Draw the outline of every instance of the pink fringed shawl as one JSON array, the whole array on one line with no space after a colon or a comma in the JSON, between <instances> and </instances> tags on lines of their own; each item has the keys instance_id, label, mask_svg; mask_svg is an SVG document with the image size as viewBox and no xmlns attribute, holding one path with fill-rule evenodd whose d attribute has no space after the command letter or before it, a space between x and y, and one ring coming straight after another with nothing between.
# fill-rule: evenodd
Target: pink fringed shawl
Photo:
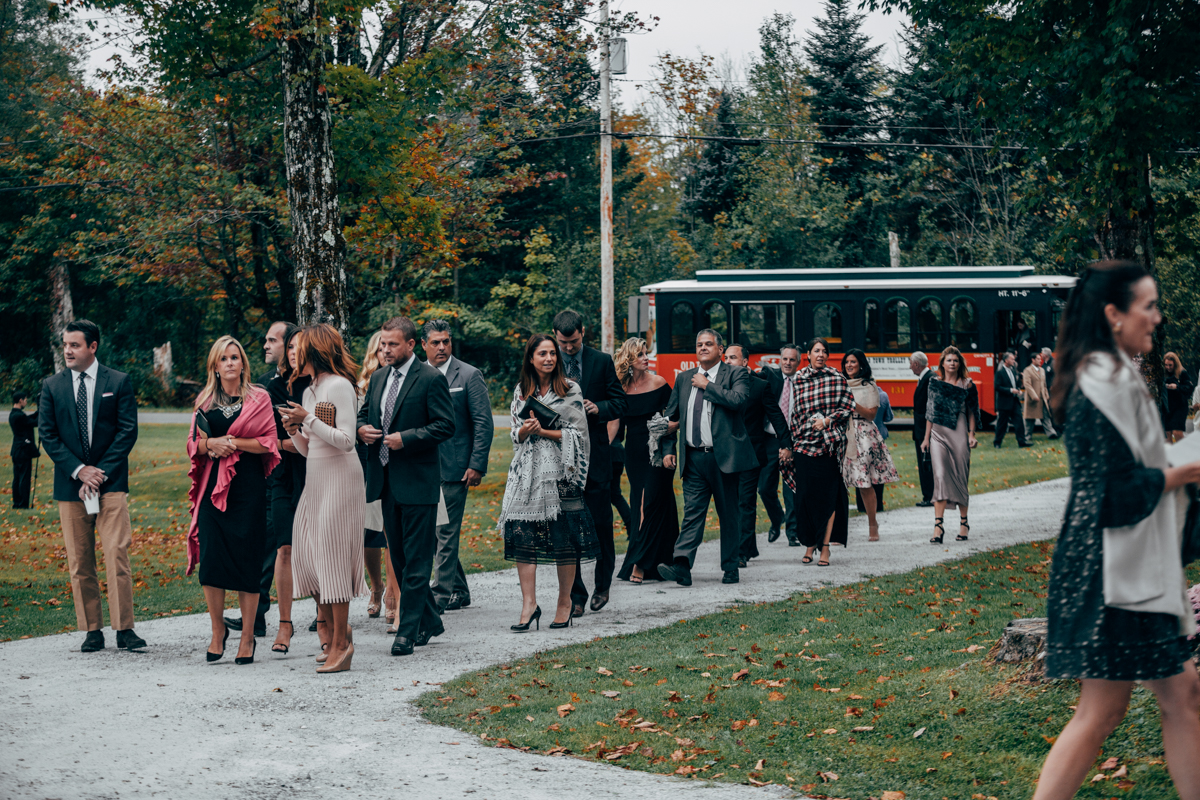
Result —
<instances>
[{"instance_id":1,"label":"pink fringed shawl","mask_svg":"<svg viewBox=\"0 0 1200 800\"><path fill-rule=\"evenodd\" d=\"M236 466L242 457L255 455L238 451L222 459L214 460L199 452L196 437L195 415L199 410L194 412L187 446L191 464L189 471L191 486L188 497L191 505L191 522L188 534L186 575L191 575L199 562L198 511L214 465L220 471L211 497L214 506L221 511L225 511L229 486L236 472ZM278 450L277 431L269 395L265 390L255 388L244 398L241 412L230 428L227 435L236 438L253 438L269 450L261 455L265 474L269 474L281 460Z\"/></svg>"}]
</instances>

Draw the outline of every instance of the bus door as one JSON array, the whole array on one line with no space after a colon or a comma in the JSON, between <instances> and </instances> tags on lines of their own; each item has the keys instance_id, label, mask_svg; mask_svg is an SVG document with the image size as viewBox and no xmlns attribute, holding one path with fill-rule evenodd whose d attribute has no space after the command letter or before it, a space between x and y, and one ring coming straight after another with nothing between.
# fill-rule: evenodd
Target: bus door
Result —
<instances>
[{"instance_id":1,"label":"bus door","mask_svg":"<svg viewBox=\"0 0 1200 800\"><path fill-rule=\"evenodd\" d=\"M1032 308L1020 310L999 310L994 312L994 341L997 357L1002 358L1004 352L1011 349L1017 353L1017 368L1018 374L1029 364L1033 354L1039 352L1041 345L1038 335L1038 312Z\"/></svg>"},{"instance_id":2,"label":"bus door","mask_svg":"<svg viewBox=\"0 0 1200 800\"><path fill-rule=\"evenodd\" d=\"M795 329L794 314L795 303L790 300L732 300L732 329L729 343L742 346L746 356L751 358L751 368L755 369L763 364L778 365L779 352L783 345L793 342Z\"/></svg>"},{"instance_id":3,"label":"bus door","mask_svg":"<svg viewBox=\"0 0 1200 800\"><path fill-rule=\"evenodd\" d=\"M842 353L855 346L853 339L853 330L850 322L851 302L845 298L804 300L800 305L798 331L802 339L797 342L802 351L802 366L806 366L808 362L804 350L807 342L816 337L824 338L829 344L830 357L828 365L835 368L840 368Z\"/></svg>"}]
</instances>

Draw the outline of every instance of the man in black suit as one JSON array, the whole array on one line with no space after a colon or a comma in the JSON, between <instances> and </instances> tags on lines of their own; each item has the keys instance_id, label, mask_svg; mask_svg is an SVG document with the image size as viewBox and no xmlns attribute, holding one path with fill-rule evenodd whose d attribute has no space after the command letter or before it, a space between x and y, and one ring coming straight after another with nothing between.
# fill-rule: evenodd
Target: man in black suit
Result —
<instances>
[{"instance_id":1,"label":"man in black suit","mask_svg":"<svg viewBox=\"0 0 1200 800\"><path fill-rule=\"evenodd\" d=\"M132 538L128 501L128 457L138 435L137 405L129 376L101 365L95 358L100 338L100 327L86 319L68 323L62 335L66 368L44 382L39 402L39 431L44 449L55 463L54 498L58 500L78 627L87 632L81 652L94 652L105 648L100 586L95 561L95 534L99 532L105 557L110 623L116 631L116 647L133 650L147 645L134 631L131 569L128 552ZM98 502L98 512L88 513L87 501Z\"/></svg>"},{"instance_id":2,"label":"man in black suit","mask_svg":"<svg viewBox=\"0 0 1200 800\"><path fill-rule=\"evenodd\" d=\"M28 509L30 505L31 480L33 461L40 452L35 437L38 413L26 414L24 410L28 402L27 392L18 391L13 394L13 404L9 417L9 422L13 436L10 454L13 461L12 499L13 509Z\"/></svg>"},{"instance_id":3,"label":"man in black suit","mask_svg":"<svg viewBox=\"0 0 1200 800\"><path fill-rule=\"evenodd\" d=\"M470 605L470 591L459 558L460 533L469 488L478 486L486 473L494 432L491 404L485 380L479 370L452 355L453 346L449 324L443 320L430 320L423 326L422 339L428 363L444 375L449 388L455 416L455 430L452 437L439 446L439 454L443 494L447 505L448 523L437 527L437 547L432 594L441 611L459 610Z\"/></svg>"},{"instance_id":4,"label":"man in black suit","mask_svg":"<svg viewBox=\"0 0 1200 800\"><path fill-rule=\"evenodd\" d=\"M383 324L380 344L381 368L372 376L358 418L358 438L367 445L366 502L383 499L384 524L394 578L400 581L401 596L396 625L397 632L391 651L393 655L408 655L445 631L429 583L436 547L436 517L441 488L439 445L454 435L454 414L447 381L437 369L418 360L415 354L417 331L412 319L396 317Z\"/></svg>"},{"instance_id":5,"label":"man in black suit","mask_svg":"<svg viewBox=\"0 0 1200 800\"><path fill-rule=\"evenodd\" d=\"M785 532L789 546L800 547L794 504L795 493L784 488L782 508L779 501L780 465L779 460L769 460L761 471L758 491L772 524L768 534L768 542L773 543L779 538L781 531ZM770 438L766 447L768 452L787 449L786 460L791 460L791 433L786 423L789 416L788 406L792 397L792 383L799 368L801 354L797 345L789 343L780 348L780 368L776 370L769 367L763 369L762 374L767 376L771 382L771 389L785 422L782 430L771 424Z\"/></svg>"},{"instance_id":6,"label":"man in black suit","mask_svg":"<svg viewBox=\"0 0 1200 800\"><path fill-rule=\"evenodd\" d=\"M1009 350L1003 356L1001 364L995 374L995 405L997 413L995 428L994 448L1001 448L1008 428L1011 423L1019 447L1027 447L1031 444L1026 440L1023 421L1023 402L1021 396L1019 373L1015 369L1017 358L1016 352Z\"/></svg>"},{"instance_id":7,"label":"man in black suit","mask_svg":"<svg viewBox=\"0 0 1200 800\"><path fill-rule=\"evenodd\" d=\"M750 559L759 555L756 539L758 491L761 474L771 460L778 461L783 453L789 460L791 456L791 436L778 404L778 397L782 390L783 380L775 371L765 369L761 372L749 371L749 397L744 413L744 424L759 464L740 473L738 490L741 521L741 542L739 552L739 567L746 567ZM725 350L724 361L728 366L750 368L745 348L740 345L731 345ZM768 449L768 444L777 441L786 442ZM775 434L768 434L768 423ZM785 438L777 439L781 430Z\"/></svg>"},{"instance_id":8,"label":"man in black suit","mask_svg":"<svg viewBox=\"0 0 1200 800\"><path fill-rule=\"evenodd\" d=\"M921 446L925 433L929 383L933 374L929 366L928 358L925 353L918 351L910 355L910 369L917 378L917 384L913 394L913 420L912 437L915 445L919 479L922 499L914 505L921 507L933 507L932 497L934 486L932 463L928 452L923 452Z\"/></svg>"},{"instance_id":9,"label":"man in black suit","mask_svg":"<svg viewBox=\"0 0 1200 800\"><path fill-rule=\"evenodd\" d=\"M758 467L759 461L745 427L744 411L749 400L752 379L745 367L725 365L721 361L723 338L713 329L703 329L696 336L696 354L699 367L682 371L676 378L664 415L672 421L679 420L678 437L682 444L677 448L675 435L664 438L664 467L673 468L678 459L683 484L684 502L683 520L673 555L673 564L658 564L660 576L684 586L692 585L691 571L697 550L702 540L710 498L715 504L720 526L722 583L738 583L741 534L738 489L740 472Z\"/></svg>"},{"instance_id":10,"label":"man in black suit","mask_svg":"<svg viewBox=\"0 0 1200 800\"><path fill-rule=\"evenodd\" d=\"M613 538L613 515L610 496L612 462L607 422L621 418L627 407L626 395L618 380L612 358L597 350L583 345L585 330L582 317L575 310L568 309L556 314L552 324L555 338L561 353L566 377L580 384L589 425L590 461L584 493L584 501L593 519L600 546L594 573L594 583L590 606L593 611L598 611L607 604L615 562L615 548ZM589 594L582 577L582 571L577 563L576 575L572 590L572 616L582 616Z\"/></svg>"}]
</instances>

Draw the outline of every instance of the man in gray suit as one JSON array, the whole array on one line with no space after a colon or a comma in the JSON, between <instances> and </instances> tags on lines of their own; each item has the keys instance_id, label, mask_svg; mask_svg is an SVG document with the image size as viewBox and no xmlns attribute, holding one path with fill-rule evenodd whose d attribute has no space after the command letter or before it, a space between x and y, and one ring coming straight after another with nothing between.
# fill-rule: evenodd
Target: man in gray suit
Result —
<instances>
[{"instance_id":1,"label":"man in gray suit","mask_svg":"<svg viewBox=\"0 0 1200 800\"><path fill-rule=\"evenodd\" d=\"M737 583L741 537L738 484L740 472L759 467L757 455L745 428L743 412L750 398L750 375L746 368L721 363L724 340L715 330L703 329L696 336L696 354L699 367L682 371L676 378L664 415L669 419L679 421L679 436L683 444L678 453L684 496L684 516L673 554L673 563L657 565L660 576L684 586L692 585L691 570L703 533L710 498L714 501L719 519L723 583ZM672 436L665 439L664 467L674 468L676 460L676 438Z\"/></svg>"},{"instance_id":2,"label":"man in gray suit","mask_svg":"<svg viewBox=\"0 0 1200 800\"><path fill-rule=\"evenodd\" d=\"M468 488L478 486L486 473L494 429L489 395L481 371L453 357L450 327L444 320L430 320L423 326L422 337L428 364L439 370L447 379L456 423L454 435L438 446L443 491L449 518L449 523L437 527L437 549L435 555L434 581L431 590L440 612L457 610L470 606L470 595L464 572L458 557L461 528Z\"/></svg>"}]
</instances>

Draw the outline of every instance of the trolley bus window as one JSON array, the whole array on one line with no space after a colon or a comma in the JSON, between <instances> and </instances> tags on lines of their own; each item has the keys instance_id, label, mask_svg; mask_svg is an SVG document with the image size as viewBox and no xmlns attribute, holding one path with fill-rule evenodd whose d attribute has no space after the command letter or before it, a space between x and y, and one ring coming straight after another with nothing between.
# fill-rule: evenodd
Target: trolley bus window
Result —
<instances>
[{"instance_id":1,"label":"trolley bus window","mask_svg":"<svg viewBox=\"0 0 1200 800\"><path fill-rule=\"evenodd\" d=\"M886 349L904 351L911 349L911 311L909 305L905 300L893 299L886 303L884 317L884 339Z\"/></svg>"},{"instance_id":2,"label":"trolley bus window","mask_svg":"<svg viewBox=\"0 0 1200 800\"><path fill-rule=\"evenodd\" d=\"M880 304L876 299L866 299L864 303L864 340L863 349L869 352L877 351L882 348L882 337L881 333L882 319Z\"/></svg>"},{"instance_id":3,"label":"trolley bus window","mask_svg":"<svg viewBox=\"0 0 1200 800\"><path fill-rule=\"evenodd\" d=\"M695 326L695 313L691 303L684 301L678 301L673 304L671 309L670 330L671 336L670 347L672 353L686 353L694 350Z\"/></svg>"},{"instance_id":4,"label":"trolley bus window","mask_svg":"<svg viewBox=\"0 0 1200 800\"><path fill-rule=\"evenodd\" d=\"M814 337L824 338L830 345L839 345L843 342L842 331L842 317L840 307L833 303L821 303L814 308L813 315L813 323ZM840 350L840 347L831 347L831 349Z\"/></svg>"},{"instance_id":5,"label":"trolley bus window","mask_svg":"<svg viewBox=\"0 0 1200 800\"><path fill-rule=\"evenodd\" d=\"M718 332L728 344L729 338L728 312L724 303L717 300L709 300L704 303L701 318L701 325L699 329L710 328ZM694 332L691 347L694 349Z\"/></svg>"},{"instance_id":6,"label":"trolley bus window","mask_svg":"<svg viewBox=\"0 0 1200 800\"><path fill-rule=\"evenodd\" d=\"M978 349L980 341L978 316L975 303L967 298L959 298L952 301L950 309L950 344L964 351L974 351Z\"/></svg>"},{"instance_id":7,"label":"trolley bus window","mask_svg":"<svg viewBox=\"0 0 1200 800\"><path fill-rule=\"evenodd\" d=\"M791 322L791 304L734 303L735 334L736 343L746 348L746 353L759 352L777 352L783 344L792 341Z\"/></svg>"},{"instance_id":8,"label":"trolley bus window","mask_svg":"<svg viewBox=\"0 0 1200 800\"><path fill-rule=\"evenodd\" d=\"M918 306L917 317L917 334L919 350L927 351L940 351L942 347L943 316L941 303L934 299L928 298L921 301Z\"/></svg>"}]
</instances>

